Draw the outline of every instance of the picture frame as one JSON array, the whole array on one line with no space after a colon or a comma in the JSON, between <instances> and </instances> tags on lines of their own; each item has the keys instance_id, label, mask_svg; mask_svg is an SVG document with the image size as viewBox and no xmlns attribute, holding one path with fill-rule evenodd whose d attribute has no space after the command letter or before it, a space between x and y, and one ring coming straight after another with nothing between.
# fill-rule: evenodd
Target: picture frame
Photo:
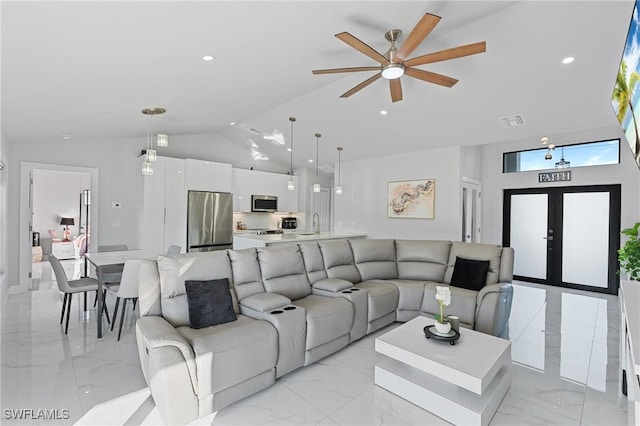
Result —
<instances>
[{"instance_id":1,"label":"picture frame","mask_svg":"<svg viewBox=\"0 0 640 426\"><path fill-rule=\"evenodd\" d=\"M425 179L397 181L388 182L387 209L387 218L435 219L435 179L431 178Z\"/></svg>"}]
</instances>

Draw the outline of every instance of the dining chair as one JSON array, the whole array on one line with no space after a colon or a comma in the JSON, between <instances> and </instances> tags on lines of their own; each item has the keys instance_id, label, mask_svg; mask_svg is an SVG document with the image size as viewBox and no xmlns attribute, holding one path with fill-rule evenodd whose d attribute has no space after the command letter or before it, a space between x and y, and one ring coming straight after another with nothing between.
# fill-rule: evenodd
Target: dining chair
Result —
<instances>
[{"instance_id":1,"label":"dining chair","mask_svg":"<svg viewBox=\"0 0 640 426\"><path fill-rule=\"evenodd\" d=\"M167 255L180 254L181 250L181 247L177 245L170 245L168 248L166 253Z\"/></svg>"},{"instance_id":2,"label":"dining chair","mask_svg":"<svg viewBox=\"0 0 640 426\"><path fill-rule=\"evenodd\" d=\"M98 281L94 278L87 277L74 280L68 280L65 272L59 260L54 255L50 254L48 258L55 276L59 291L64 293L60 323L62 325L66 310L66 317L65 334L67 334L71 307L72 297L73 293L84 293L84 311L87 312L87 292L92 291L97 291L98 285Z\"/></svg>"},{"instance_id":3,"label":"dining chair","mask_svg":"<svg viewBox=\"0 0 640 426\"><path fill-rule=\"evenodd\" d=\"M104 289L103 296L103 301L106 294L107 288L113 285L117 285L120 281L122 276L123 266L119 265L115 265L111 266L102 266L102 277ZM128 251L128 246L125 244L118 244L114 245L98 245L98 252ZM94 302L94 308L97 302L97 296Z\"/></svg>"},{"instance_id":4,"label":"dining chair","mask_svg":"<svg viewBox=\"0 0 640 426\"><path fill-rule=\"evenodd\" d=\"M119 341L121 336L124 318L126 312L127 300L133 300L133 309L134 311L138 297L138 271L141 261L139 260L127 260L124 265L122 274L122 278L119 285L111 286L107 288L108 293L112 293L116 298L115 308L114 309L113 320L111 324L111 330L113 330L115 324L121 298L123 301L118 336L117 340Z\"/></svg>"}]
</instances>

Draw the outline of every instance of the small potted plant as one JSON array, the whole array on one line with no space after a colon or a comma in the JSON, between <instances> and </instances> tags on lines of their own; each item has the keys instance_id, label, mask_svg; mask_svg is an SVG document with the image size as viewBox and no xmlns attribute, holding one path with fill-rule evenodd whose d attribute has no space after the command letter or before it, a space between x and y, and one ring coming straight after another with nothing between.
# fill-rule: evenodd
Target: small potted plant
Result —
<instances>
[{"instance_id":1,"label":"small potted plant","mask_svg":"<svg viewBox=\"0 0 640 426\"><path fill-rule=\"evenodd\" d=\"M640 222L638 222L631 228L622 230L621 233L629 237L628 238L623 247L618 250L618 257L620 264L621 271L625 271L629 278L630 279L636 281L640 281L640 243L639 234Z\"/></svg>"},{"instance_id":2,"label":"small potted plant","mask_svg":"<svg viewBox=\"0 0 640 426\"><path fill-rule=\"evenodd\" d=\"M444 313L444 308L451 303L451 292L449 287L445 286L437 286L436 288L437 292L435 297L439 304L440 309L440 313L436 314L436 318L435 327L437 332L443 334L449 333L451 326L450 322L445 318Z\"/></svg>"}]
</instances>

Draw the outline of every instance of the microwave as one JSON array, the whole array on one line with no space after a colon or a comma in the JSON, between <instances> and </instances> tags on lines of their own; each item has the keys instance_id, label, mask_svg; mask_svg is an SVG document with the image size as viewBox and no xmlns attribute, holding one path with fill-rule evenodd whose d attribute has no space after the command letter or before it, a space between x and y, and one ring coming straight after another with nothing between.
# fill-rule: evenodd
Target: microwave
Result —
<instances>
[{"instance_id":1,"label":"microwave","mask_svg":"<svg viewBox=\"0 0 640 426\"><path fill-rule=\"evenodd\" d=\"M277 212L277 203L278 201L277 196L263 195L251 195L251 212Z\"/></svg>"}]
</instances>

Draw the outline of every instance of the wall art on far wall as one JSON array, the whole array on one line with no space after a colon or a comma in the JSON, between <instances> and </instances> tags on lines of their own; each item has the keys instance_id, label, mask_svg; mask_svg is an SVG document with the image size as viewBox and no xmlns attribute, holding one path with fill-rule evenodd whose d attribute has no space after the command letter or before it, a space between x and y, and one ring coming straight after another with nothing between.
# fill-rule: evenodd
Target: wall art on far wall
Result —
<instances>
[{"instance_id":1,"label":"wall art on far wall","mask_svg":"<svg viewBox=\"0 0 640 426\"><path fill-rule=\"evenodd\" d=\"M388 182L388 190L387 215L390 218L409 218L434 219L435 211L435 179L428 179Z\"/></svg>"}]
</instances>

